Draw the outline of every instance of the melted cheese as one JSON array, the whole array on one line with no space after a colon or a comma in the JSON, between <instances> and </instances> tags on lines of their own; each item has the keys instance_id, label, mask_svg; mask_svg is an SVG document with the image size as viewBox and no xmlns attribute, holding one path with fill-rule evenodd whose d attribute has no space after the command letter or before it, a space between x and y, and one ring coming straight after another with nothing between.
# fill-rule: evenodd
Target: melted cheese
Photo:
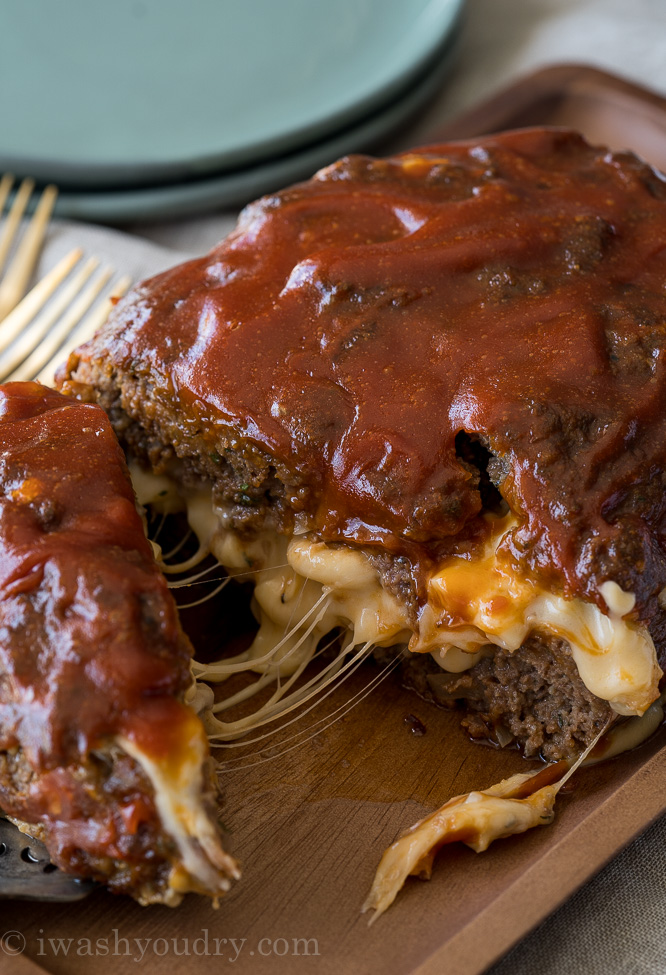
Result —
<instances>
[{"instance_id":1,"label":"melted cheese","mask_svg":"<svg viewBox=\"0 0 666 975\"><path fill-rule=\"evenodd\" d=\"M536 826L547 825L553 821L555 799L563 786L594 750L604 735L603 728L572 765L562 762L525 774L514 775L482 791L475 791L450 799L440 808L412 826L386 850L377 869L371 890L362 910L375 910L371 923L389 907L410 875L430 879L434 858L443 845L460 841L477 852L484 852L495 840L521 833Z\"/></svg>"},{"instance_id":2,"label":"melted cheese","mask_svg":"<svg viewBox=\"0 0 666 975\"><path fill-rule=\"evenodd\" d=\"M188 519L200 542L200 551L210 551L231 574L249 576L255 583L254 608L261 626L248 655L256 672L281 676L295 673L312 655L320 639L336 627L351 629L353 645L368 644L387 646L409 640L410 650L430 653L445 670L459 672L473 666L493 644L515 652L533 631L566 640L583 682L594 695L609 702L615 711L623 715L642 714L658 696L659 669L654 645L647 629L629 618L636 599L609 579L599 590L608 607L608 614L584 599L567 599L516 573L503 551L502 542L517 525L514 515L490 519L491 534L484 548L475 558L451 557L428 581L426 603L415 626L403 605L382 587L378 572L363 550L327 544L303 532L288 539L266 532L247 542L228 529L225 510L213 506L210 490L197 492L186 499ZM160 480L155 483L155 493L171 502L172 494ZM148 501L149 481L143 473L141 482L142 498ZM216 679L210 668L206 679Z\"/></svg>"},{"instance_id":3,"label":"melted cheese","mask_svg":"<svg viewBox=\"0 0 666 975\"><path fill-rule=\"evenodd\" d=\"M249 561L254 565L250 572L254 577L253 609L261 625L248 653L261 672L278 671L284 676L294 673L306 658L310 657L322 637L339 627L353 630L353 645L369 644L386 646L408 641L410 635L407 614L398 601L381 586L377 572L364 554L344 548L333 549L321 542L297 536L289 540L272 535L254 543L251 550L241 547L241 554L236 553L239 539L223 529L211 538L211 548L217 559L233 573L237 566L244 565L246 575ZM270 649L279 647L268 663L263 663ZM234 557L231 569L228 560L230 555Z\"/></svg>"},{"instance_id":4,"label":"melted cheese","mask_svg":"<svg viewBox=\"0 0 666 975\"><path fill-rule=\"evenodd\" d=\"M434 857L441 846L454 842L463 842L477 852L484 852L494 840L521 833L536 826L548 825L554 819L554 804L559 786L547 785L524 798L514 798L512 795L539 772L515 775L483 791L474 791L451 799L440 808L412 826L386 850L377 869L371 890L361 911L375 911L371 924L393 903L409 875L430 879Z\"/></svg>"},{"instance_id":5,"label":"melted cheese","mask_svg":"<svg viewBox=\"0 0 666 975\"><path fill-rule=\"evenodd\" d=\"M294 673L313 652L322 637L339 627L353 630L353 645L368 643L385 646L407 641L410 636L406 611L397 600L381 586L378 573L364 553L343 547L333 547L303 535L296 535L289 539L271 532L264 532L245 540L227 528L224 509L213 506L211 491L202 490L187 497L187 520L200 541L200 550L210 551L232 576L253 579L253 606L260 628L248 652L258 672L287 676ZM266 660L270 650L277 647L277 651ZM145 472L142 483L145 489Z\"/></svg>"},{"instance_id":6,"label":"melted cheese","mask_svg":"<svg viewBox=\"0 0 666 975\"><path fill-rule=\"evenodd\" d=\"M163 828L173 839L179 854L179 861L173 865L169 880L171 896L168 904L177 905L182 894L190 890L217 895L225 893L230 887L229 878L239 879L240 875L239 864L221 848L217 830L204 803L205 787L203 772L209 753L202 724L192 713L191 719L183 724L180 750L165 760L151 755L128 738L119 738L118 743L143 769L153 786L155 803Z\"/></svg>"},{"instance_id":7,"label":"melted cheese","mask_svg":"<svg viewBox=\"0 0 666 975\"><path fill-rule=\"evenodd\" d=\"M492 643L510 651L516 651L532 631L567 640L582 680L591 692L609 703L619 714L642 714L658 696L658 683L661 675L653 642L646 628L624 617L634 608L635 598L613 582L604 583L600 591L610 610L606 615L593 603L579 599L568 599L546 590L533 580L521 577L512 568L502 550L502 542L516 525L515 518L510 515L492 522L493 532L478 559L452 558L429 580L428 605L421 619L420 633L411 640L410 648L416 650L439 648L436 657L445 670L460 670L460 649L473 655L485 644Z\"/></svg>"}]
</instances>

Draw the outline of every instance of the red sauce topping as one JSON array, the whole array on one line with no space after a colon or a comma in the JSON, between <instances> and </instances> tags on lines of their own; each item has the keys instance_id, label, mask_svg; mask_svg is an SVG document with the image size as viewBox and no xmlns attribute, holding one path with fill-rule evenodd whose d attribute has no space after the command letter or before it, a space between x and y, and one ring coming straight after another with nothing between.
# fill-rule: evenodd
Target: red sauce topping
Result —
<instances>
[{"instance_id":1,"label":"red sauce topping","mask_svg":"<svg viewBox=\"0 0 666 975\"><path fill-rule=\"evenodd\" d=\"M133 729L141 727L143 748L159 755L160 740L146 740L145 719L158 709L164 723L174 728L187 724L189 713L177 699L189 682L190 647L179 626L176 611L142 528L123 456L104 411L94 405L84 405L34 383L10 383L0 389L0 751L19 746L28 763L36 772L86 760L90 750L105 744L114 734L132 735ZM35 816L46 801L49 788L32 788Z\"/></svg>"},{"instance_id":2,"label":"red sauce topping","mask_svg":"<svg viewBox=\"0 0 666 975\"><path fill-rule=\"evenodd\" d=\"M438 556L459 534L476 530L482 505L477 473L456 450L458 434L482 441L494 456L500 491L523 522L509 542L515 560L551 578L566 592L586 595L604 606L597 589L609 577L637 595L642 616L652 615L666 572L659 536L664 519L666 431L666 189L662 178L633 156L589 147L579 136L558 130L527 130L472 143L438 146L386 160L350 156L320 173L312 180L248 207L235 232L206 258L184 265L149 282L118 310L111 354L128 364L136 357L187 407L195 403L203 425L247 440L290 464L312 487L319 502L314 524L326 538L389 546L394 552Z\"/></svg>"}]
</instances>

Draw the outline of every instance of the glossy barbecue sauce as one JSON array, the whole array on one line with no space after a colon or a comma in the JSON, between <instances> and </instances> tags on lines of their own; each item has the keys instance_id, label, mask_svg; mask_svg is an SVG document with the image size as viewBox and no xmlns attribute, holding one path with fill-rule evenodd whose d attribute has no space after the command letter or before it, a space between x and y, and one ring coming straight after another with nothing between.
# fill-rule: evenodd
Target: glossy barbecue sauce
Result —
<instances>
[{"instance_id":1,"label":"glossy barbecue sauce","mask_svg":"<svg viewBox=\"0 0 666 975\"><path fill-rule=\"evenodd\" d=\"M248 207L235 232L209 255L151 280L120 312L121 329L112 355L150 363L153 377L168 376L170 385L156 395L174 396L227 439L230 430L290 464L312 488L318 503L312 524L327 539L382 546L413 561L437 560L483 531L479 469L460 451L460 438L484 443L492 477L520 522L504 543L514 562L565 592L594 600L606 611L598 586L610 578L635 595L643 619L653 616L666 575L661 536L664 519L666 431L666 189L662 177L631 155L591 148L577 135L560 130L525 130L470 143L437 146L385 160L351 156L320 172L314 179Z\"/></svg>"},{"instance_id":2,"label":"glossy barbecue sauce","mask_svg":"<svg viewBox=\"0 0 666 975\"><path fill-rule=\"evenodd\" d=\"M189 682L189 644L180 631L174 606L143 531L123 457L105 413L97 406L81 404L35 383L10 383L0 388L0 753L20 750L23 772L12 787L0 773L0 806L23 821L50 823L51 852L80 847L114 855L116 837L155 817L152 799L138 780L114 787L90 772L90 752L111 745L118 734L136 741L157 760L189 720L189 712L178 699ZM89 770L83 779L76 770L86 765ZM89 791L96 782L99 794Z\"/></svg>"}]
</instances>

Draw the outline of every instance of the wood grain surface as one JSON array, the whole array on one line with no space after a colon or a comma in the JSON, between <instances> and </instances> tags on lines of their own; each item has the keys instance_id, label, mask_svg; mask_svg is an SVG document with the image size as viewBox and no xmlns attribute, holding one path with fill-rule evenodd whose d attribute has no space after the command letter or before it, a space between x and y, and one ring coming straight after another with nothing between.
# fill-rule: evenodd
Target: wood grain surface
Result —
<instances>
[{"instance_id":1,"label":"wood grain surface","mask_svg":"<svg viewBox=\"0 0 666 975\"><path fill-rule=\"evenodd\" d=\"M403 829L453 794L489 785L510 772L534 766L512 751L500 751L468 742L458 727L458 716L422 702L389 676L354 710L283 756L278 735L260 764L257 757L238 761L239 769L224 773L224 819L232 848L244 862L244 876L216 911L202 897L190 896L180 908L142 907L100 891L76 905L3 904L2 929L20 931L26 939L26 955L47 971L64 975L124 973L131 961L149 972L180 973L185 957L190 973L218 972L223 962L237 972L379 973L438 972L445 957L447 970L462 975L480 972L664 809L666 790L666 752L660 752L664 733L638 752L577 773L571 793L559 799L556 823L497 844L480 856L464 847L449 847L440 855L431 882L409 881L394 906L371 927L360 909L383 849ZM363 691L376 671L371 663L323 705L325 716L343 707L352 693ZM426 734L415 737L406 718L413 713L425 724Z\"/></svg>"}]
</instances>

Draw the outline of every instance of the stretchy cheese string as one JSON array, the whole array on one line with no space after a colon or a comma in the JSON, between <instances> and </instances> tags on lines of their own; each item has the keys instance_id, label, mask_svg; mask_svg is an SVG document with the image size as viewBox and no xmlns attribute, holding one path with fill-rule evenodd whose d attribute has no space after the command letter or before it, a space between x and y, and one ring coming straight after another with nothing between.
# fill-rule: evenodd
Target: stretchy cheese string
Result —
<instances>
[{"instance_id":1,"label":"stretchy cheese string","mask_svg":"<svg viewBox=\"0 0 666 975\"><path fill-rule=\"evenodd\" d=\"M256 675L253 683L238 691L214 702L204 694L198 698L205 703L202 716L209 739L216 743L225 743L291 714L339 683L341 678L357 666L371 651L373 645L366 643L359 649L351 642L341 643L338 653L315 675L299 684L309 665L321 655L319 628L328 610L327 592L323 591L318 600L306 611L298 614L298 600L291 615L296 619L278 641L261 656L253 656L248 652L210 663L193 662L192 671L196 683L220 683L234 674L251 672ZM246 702L272 685L277 685L271 696L251 713L235 721L221 721L216 715ZM200 543L195 555L179 563L163 566L170 574L195 569L210 553L208 545ZM209 577L222 567L214 564L185 578L170 582L171 589L180 589L204 582L218 581ZM180 608L192 608L216 596L231 579L226 575L214 589L196 601L180 604ZM283 675L294 658L298 658L293 671L285 679ZM239 577L255 576L263 570L259 569L251 572L237 573ZM196 687L189 698L194 701L197 696ZM288 564L269 568L289 568ZM172 552L181 549L179 544Z\"/></svg>"},{"instance_id":2,"label":"stretchy cheese string","mask_svg":"<svg viewBox=\"0 0 666 975\"><path fill-rule=\"evenodd\" d=\"M247 762L243 756L237 759L229 759L219 763L218 769L222 773L247 769L278 759L300 747L342 719L369 696L401 662L401 658L398 656L385 665L362 689L349 697L345 703L330 713L283 740L273 754ZM280 727L281 729L299 720L321 702L317 700L302 712ZM261 740L270 735L263 735L248 742L225 743L225 747L235 747ZM359 659L341 680L345 680L361 666L363 659ZM337 682L333 687L329 688L323 697L327 697L338 687Z\"/></svg>"}]
</instances>

